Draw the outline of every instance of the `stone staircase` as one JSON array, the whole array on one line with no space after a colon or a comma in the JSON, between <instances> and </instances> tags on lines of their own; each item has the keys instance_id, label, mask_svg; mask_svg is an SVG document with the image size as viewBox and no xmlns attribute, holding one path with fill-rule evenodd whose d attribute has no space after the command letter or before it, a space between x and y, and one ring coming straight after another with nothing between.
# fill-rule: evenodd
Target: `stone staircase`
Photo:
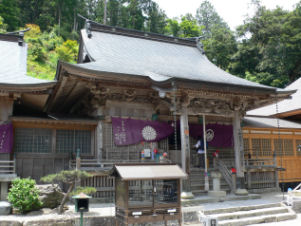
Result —
<instances>
[{"instance_id":1,"label":"stone staircase","mask_svg":"<svg viewBox=\"0 0 301 226\"><path fill-rule=\"evenodd\" d=\"M271 204L254 205L250 206L235 207L220 209L208 210L204 211L204 215L212 219L216 219L218 223L217 226L242 226L256 224L272 222L276 222L294 219L296 218L296 214L292 210L281 203L275 203Z\"/></svg>"}]
</instances>

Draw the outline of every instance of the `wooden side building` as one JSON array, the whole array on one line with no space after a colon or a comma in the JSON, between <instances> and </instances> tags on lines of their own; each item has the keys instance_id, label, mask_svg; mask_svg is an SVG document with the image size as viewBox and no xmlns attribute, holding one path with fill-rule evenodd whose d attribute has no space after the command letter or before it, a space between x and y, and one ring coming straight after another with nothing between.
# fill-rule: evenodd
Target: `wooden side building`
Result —
<instances>
[{"instance_id":1,"label":"wooden side building","mask_svg":"<svg viewBox=\"0 0 301 226\"><path fill-rule=\"evenodd\" d=\"M277 160L277 164L286 170L278 172L279 181L286 184L286 187L291 187L301 182L301 129L300 125L301 121L301 113L300 115L301 104L300 100L301 96L301 77L285 88L285 90L296 90L296 92L292 95L290 99L283 100L267 106L253 110L248 112L245 118L244 131L245 145L251 154L252 158L263 158L270 157L274 155Z\"/></svg>"}]
</instances>

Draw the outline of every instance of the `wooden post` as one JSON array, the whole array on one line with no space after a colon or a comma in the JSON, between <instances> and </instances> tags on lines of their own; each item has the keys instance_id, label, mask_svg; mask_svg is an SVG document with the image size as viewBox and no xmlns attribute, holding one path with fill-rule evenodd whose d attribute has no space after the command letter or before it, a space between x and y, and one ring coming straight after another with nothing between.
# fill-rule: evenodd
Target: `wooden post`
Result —
<instances>
[{"instance_id":1,"label":"wooden post","mask_svg":"<svg viewBox=\"0 0 301 226\"><path fill-rule=\"evenodd\" d=\"M206 191L209 191L209 181L208 174L207 157L207 145L206 130L206 126L205 115L203 115L203 133L204 153L205 169L205 186L204 186Z\"/></svg>"},{"instance_id":2,"label":"wooden post","mask_svg":"<svg viewBox=\"0 0 301 226\"><path fill-rule=\"evenodd\" d=\"M240 189L244 189L244 181L243 156L243 143L241 129L241 118L239 109L234 111L233 124L233 128L234 146L235 162L235 166L237 174L238 188ZM242 192L247 194L246 190Z\"/></svg>"},{"instance_id":3,"label":"wooden post","mask_svg":"<svg viewBox=\"0 0 301 226\"><path fill-rule=\"evenodd\" d=\"M103 143L103 128L102 123L99 119L96 129L96 131L95 135L96 133L95 139L96 143L95 147L96 151L95 149L95 155L97 159L97 162L102 163L102 159ZM106 155L106 159L107 157L109 155Z\"/></svg>"},{"instance_id":4,"label":"wooden post","mask_svg":"<svg viewBox=\"0 0 301 226\"><path fill-rule=\"evenodd\" d=\"M248 189L251 189L252 187L251 173L251 172L249 169L247 172L247 177Z\"/></svg>"},{"instance_id":5,"label":"wooden post","mask_svg":"<svg viewBox=\"0 0 301 226\"><path fill-rule=\"evenodd\" d=\"M181 142L181 159L182 167L183 171L189 175L190 175L190 152L189 133L188 118L187 107L185 106L181 108L183 109L182 110L180 118L180 122ZM182 195L181 193L182 198L193 198L193 195L191 191L190 180L189 176L188 175L188 179L184 181L182 181Z\"/></svg>"},{"instance_id":6,"label":"wooden post","mask_svg":"<svg viewBox=\"0 0 301 226\"><path fill-rule=\"evenodd\" d=\"M279 186L279 180L278 176L277 163L277 159L275 151L274 150L273 159L275 169L274 174L275 172L275 188L277 188L278 190Z\"/></svg>"}]
</instances>

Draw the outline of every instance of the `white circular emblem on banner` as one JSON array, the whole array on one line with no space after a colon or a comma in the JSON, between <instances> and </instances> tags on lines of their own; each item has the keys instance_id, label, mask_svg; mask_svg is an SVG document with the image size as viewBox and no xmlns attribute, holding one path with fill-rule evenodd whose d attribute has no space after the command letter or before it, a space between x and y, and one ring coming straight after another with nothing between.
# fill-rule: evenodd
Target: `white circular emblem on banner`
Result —
<instances>
[{"instance_id":1,"label":"white circular emblem on banner","mask_svg":"<svg viewBox=\"0 0 301 226\"><path fill-rule=\"evenodd\" d=\"M155 129L153 127L149 126L145 126L142 130L142 135L144 139L148 141L156 139L157 135L157 133Z\"/></svg>"},{"instance_id":2,"label":"white circular emblem on banner","mask_svg":"<svg viewBox=\"0 0 301 226\"><path fill-rule=\"evenodd\" d=\"M213 140L214 138L214 131L211 129L207 129L206 132L206 138L207 142L209 142Z\"/></svg>"}]
</instances>

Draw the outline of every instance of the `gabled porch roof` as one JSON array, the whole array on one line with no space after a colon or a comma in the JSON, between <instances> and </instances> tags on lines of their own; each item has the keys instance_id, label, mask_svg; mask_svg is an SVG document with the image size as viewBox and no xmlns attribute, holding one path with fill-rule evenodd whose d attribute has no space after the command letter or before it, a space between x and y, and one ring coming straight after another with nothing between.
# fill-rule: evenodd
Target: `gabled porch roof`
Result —
<instances>
[{"instance_id":1,"label":"gabled porch roof","mask_svg":"<svg viewBox=\"0 0 301 226\"><path fill-rule=\"evenodd\" d=\"M26 75L27 63L27 44L23 40L23 36L16 35L12 35L0 34L0 90L3 92L39 92L48 90L55 85L56 81L51 81L34 78Z\"/></svg>"}]
</instances>

